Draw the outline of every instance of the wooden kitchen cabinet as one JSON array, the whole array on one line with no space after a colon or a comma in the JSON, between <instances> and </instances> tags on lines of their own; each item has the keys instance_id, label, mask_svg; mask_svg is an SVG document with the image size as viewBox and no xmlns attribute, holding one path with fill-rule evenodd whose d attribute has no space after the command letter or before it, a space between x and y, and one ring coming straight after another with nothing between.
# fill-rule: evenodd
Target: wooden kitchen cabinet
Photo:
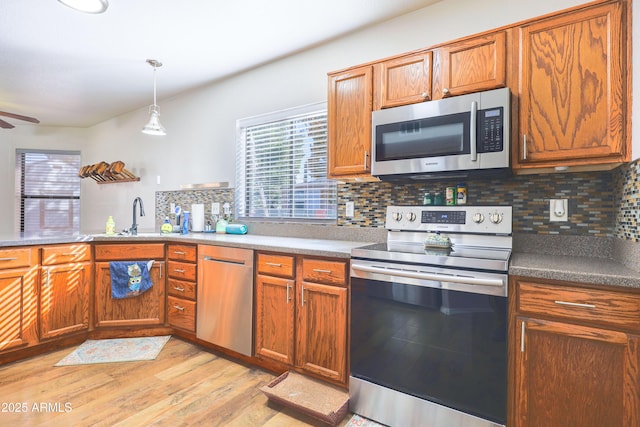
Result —
<instances>
[{"instance_id":1,"label":"wooden kitchen cabinet","mask_svg":"<svg viewBox=\"0 0 640 427\"><path fill-rule=\"evenodd\" d=\"M164 243L131 243L129 244L99 244L95 246L95 297L94 306L96 327L160 326L165 324L165 285L166 275ZM150 289L138 296L130 298L118 299L112 298L111 293L110 261L133 261L136 260L154 260L150 273L151 280L154 284Z\"/></svg>"},{"instance_id":2,"label":"wooden kitchen cabinet","mask_svg":"<svg viewBox=\"0 0 640 427\"><path fill-rule=\"evenodd\" d=\"M346 71L329 74L328 83L328 177L338 179L372 179L370 173L371 157L371 119L373 92L373 69L371 65L353 68Z\"/></svg>"},{"instance_id":3,"label":"wooden kitchen cabinet","mask_svg":"<svg viewBox=\"0 0 640 427\"><path fill-rule=\"evenodd\" d=\"M274 254L258 253L256 284L256 354L260 357L267 358L318 376L345 385L347 380L347 313L348 303L347 280L347 262L343 260L321 259ZM284 266L279 277L272 276L274 265L288 266L294 258L296 267L295 273ZM261 266L269 267L266 271Z\"/></svg>"},{"instance_id":4,"label":"wooden kitchen cabinet","mask_svg":"<svg viewBox=\"0 0 640 427\"><path fill-rule=\"evenodd\" d=\"M373 109L375 110L427 101L431 99L432 59L432 52L428 51L408 55L379 62L374 65L374 104Z\"/></svg>"},{"instance_id":5,"label":"wooden kitchen cabinet","mask_svg":"<svg viewBox=\"0 0 640 427\"><path fill-rule=\"evenodd\" d=\"M437 99L504 87L508 84L506 79L507 61L506 57L507 45L507 31L498 31L448 44L434 50L433 80L434 78L433 99Z\"/></svg>"},{"instance_id":6,"label":"wooden kitchen cabinet","mask_svg":"<svg viewBox=\"0 0 640 427\"><path fill-rule=\"evenodd\" d=\"M579 166L597 169L611 168L630 159L630 117L628 112L630 107L630 60L629 45L631 38L627 20L626 2L618 1L569 12L561 13L547 19L535 20L519 28L520 63L519 76L519 127L518 140L513 142L513 167L515 172L547 168Z\"/></svg>"},{"instance_id":7,"label":"wooden kitchen cabinet","mask_svg":"<svg viewBox=\"0 0 640 427\"><path fill-rule=\"evenodd\" d=\"M167 276L167 290L168 294L167 315L168 322L170 326L181 329L192 334L196 332L197 266L197 245L175 244L169 244L167 247Z\"/></svg>"},{"instance_id":8,"label":"wooden kitchen cabinet","mask_svg":"<svg viewBox=\"0 0 640 427\"><path fill-rule=\"evenodd\" d=\"M78 331L89 330L89 296L92 267L90 245L83 243L79 244L68 244L43 247L41 251L42 259L39 299L40 339L48 339Z\"/></svg>"},{"instance_id":9,"label":"wooden kitchen cabinet","mask_svg":"<svg viewBox=\"0 0 640 427\"><path fill-rule=\"evenodd\" d=\"M0 311L0 352L31 346L38 342L37 308L38 304L37 295L38 273L39 269L38 260L38 249L34 247L21 247L19 248L6 248L0 249L0 303L2 307Z\"/></svg>"},{"instance_id":10,"label":"wooden kitchen cabinet","mask_svg":"<svg viewBox=\"0 0 640 427\"><path fill-rule=\"evenodd\" d=\"M577 283L554 282L522 277L511 277L510 283L512 299L511 316L511 344L513 386L509 425L520 427L562 426L599 427L605 425L630 427L640 425L640 294L617 289L607 290L586 288Z\"/></svg>"}]
</instances>

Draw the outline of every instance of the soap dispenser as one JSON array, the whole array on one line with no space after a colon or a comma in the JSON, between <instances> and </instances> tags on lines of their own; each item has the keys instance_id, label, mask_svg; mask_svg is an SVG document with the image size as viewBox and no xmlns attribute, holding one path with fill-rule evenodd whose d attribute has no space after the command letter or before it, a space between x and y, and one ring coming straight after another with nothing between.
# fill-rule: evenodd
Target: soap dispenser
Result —
<instances>
[{"instance_id":1,"label":"soap dispenser","mask_svg":"<svg viewBox=\"0 0 640 427\"><path fill-rule=\"evenodd\" d=\"M115 222L111 214L110 216L109 214L106 224L105 234L108 235L114 235L115 233Z\"/></svg>"},{"instance_id":2,"label":"soap dispenser","mask_svg":"<svg viewBox=\"0 0 640 427\"><path fill-rule=\"evenodd\" d=\"M161 227L161 233L163 234L167 234L172 232L173 231L173 227L171 223L170 222L169 217L166 217Z\"/></svg>"}]
</instances>

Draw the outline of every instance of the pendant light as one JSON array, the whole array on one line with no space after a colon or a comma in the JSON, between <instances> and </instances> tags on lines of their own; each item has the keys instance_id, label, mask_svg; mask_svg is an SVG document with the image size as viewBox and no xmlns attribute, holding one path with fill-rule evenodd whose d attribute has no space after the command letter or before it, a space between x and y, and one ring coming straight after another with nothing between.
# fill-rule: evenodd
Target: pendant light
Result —
<instances>
[{"instance_id":1,"label":"pendant light","mask_svg":"<svg viewBox=\"0 0 640 427\"><path fill-rule=\"evenodd\" d=\"M163 66L159 61L152 59L147 59L146 63L148 63L153 67L154 71L154 78L153 82L154 92L153 105L149 106L149 111L150 117L148 122L142 130L143 133L151 135L157 135L161 136L166 135L165 128L160 124L159 119L159 108L156 102L156 68Z\"/></svg>"},{"instance_id":2,"label":"pendant light","mask_svg":"<svg viewBox=\"0 0 640 427\"><path fill-rule=\"evenodd\" d=\"M61 3L76 10L87 13L99 14L105 12L108 7L108 0L57 0Z\"/></svg>"}]
</instances>

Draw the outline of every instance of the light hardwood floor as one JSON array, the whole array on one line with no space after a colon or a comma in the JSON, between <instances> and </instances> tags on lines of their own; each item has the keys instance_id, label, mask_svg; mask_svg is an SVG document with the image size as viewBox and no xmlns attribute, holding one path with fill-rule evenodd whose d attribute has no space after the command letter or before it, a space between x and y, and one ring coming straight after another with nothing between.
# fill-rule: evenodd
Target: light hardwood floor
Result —
<instances>
[{"instance_id":1,"label":"light hardwood floor","mask_svg":"<svg viewBox=\"0 0 640 427\"><path fill-rule=\"evenodd\" d=\"M173 336L154 362L133 362L57 367L52 366L75 348L69 348L6 365L0 367L0 425L37 426L239 426L245 427L256 426L327 426L323 423L271 402L258 389L276 377L271 373L230 361ZM352 414L348 414L340 425L345 426ZM24 408L26 412L16 413L17 408Z\"/></svg>"}]
</instances>

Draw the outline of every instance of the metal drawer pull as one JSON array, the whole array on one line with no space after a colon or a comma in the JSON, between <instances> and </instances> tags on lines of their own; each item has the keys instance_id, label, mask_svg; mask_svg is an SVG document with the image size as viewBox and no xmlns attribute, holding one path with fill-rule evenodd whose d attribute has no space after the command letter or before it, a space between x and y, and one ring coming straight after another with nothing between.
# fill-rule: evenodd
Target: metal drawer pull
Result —
<instances>
[{"instance_id":1,"label":"metal drawer pull","mask_svg":"<svg viewBox=\"0 0 640 427\"><path fill-rule=\"evenodd\" d=\"M568 306L586 308L596 308L596 305L584 303L576 303L572 302L560 301L556 300L555 303L560 305L564 305Z\"/></svg>"},{"instance_id":2,"label":"metal drawer pull","mask_svg":"<svg viewBox=\"0 0 640 427\"><path fill-rule=\"evenodd\" d=\"M290 284L287 284L286 289L286 296L287 303L288 305L291 300L290 291L292 287Z\"/></svg>"},{"instance_id":3,"label":"metal drawer pull","mask_svg":"<svg viewBox=\"0 0 640 427\"><path fill-rule=\"evenodd\" d=\"M319 273L331 274L332 272L332 270L320 269L313 269L314 272Z\"/></svg>"},{"instance_id":4,"label":"metal drawer pull","mask_svg":"<svg viewBox=\"0 0 640 427\"><path fill-rule=\"evenodd\" d=\"M182 251L174 251L174 254L179 255L185 255L186 253Z\"/></svg>"},{"instance_id":5,"label":"metal drawer pull","mask_svg":"<svg viewBox=\"0 0 640 427\"><path fill-rule=\"evenodd\" d=\"M185 270L181 269L174 269L174 272L181 273L185 273Z\"/></svg>"},{"instance_id":6,"label":"metal drawer pull","mask_svg":"<svg viewBox=\"0 0 640 427\"><path fill-rule=\"evenodd\" d=\"M525 330L526 324L523 320L522 322L521 327L521 352L524 353L525 349Z\"/></svg>"},{"instance_id":7,"label":"metal drawer pull","mask_svg":"<svg viewBox=\"0 0 640 427\"><path fill-rule=\"evenodd\" d=\"M11 257L7 258L0 258L0 261L14 261L18 259L17 257Z\"/></svg>"},{"instance_id":8,"label":"metal drawer pull","mask_svg":"<svg viewBox=\"0 0 640 427\"><path fill-rule=\"evenodd\" d=\"M184 292L185 290L185 288L181 287L174 286L173 289L180 292Z\"/></svg>"},{"instance_id":9,"label":"metal drawer pull","mask_svg":"<svg viewBox=\"0 0 640 427\"><path fill-rule=\"evenodd\" d=\"M272 267L282 267L282 265L283 264L279 263L266 262L265 264Z\"/></svg>"},{"instance_id":10,"label":"metal drawer pull","mask_svg":"<svg viewBox=\"0 0 640 427\"><path fill-rule=\"evenodd\" d=\"M304 307L305 300L304 297L304 287L302 284L301 289L301 306Z\"/></svg>"},{"instance_id":11,"label":"metal drawer pull","mask_svg":"<svg viewBox=\"0 0 640 427\"><path fill-rule=\"evenodd\" d=\"M176 305L175 305L172 307L180 311L184 311L185 309L186 308Z\"/></svg>"}]
</instances>

